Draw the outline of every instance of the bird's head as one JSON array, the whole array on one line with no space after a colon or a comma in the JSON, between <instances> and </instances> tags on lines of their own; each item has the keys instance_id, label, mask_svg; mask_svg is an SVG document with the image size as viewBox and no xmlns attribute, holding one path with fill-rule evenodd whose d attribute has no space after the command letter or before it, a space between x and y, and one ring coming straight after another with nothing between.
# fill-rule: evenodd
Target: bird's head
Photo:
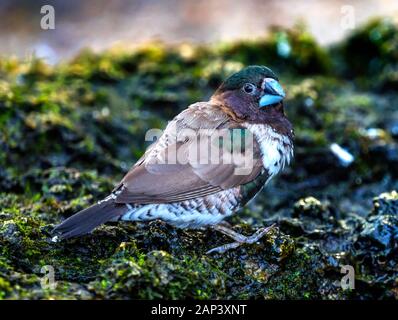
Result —
<instances>
[{"instance_id":1,"label":"bird's head","mask_svg":"<svg viewBox=\"0 0 398 320\"><path fill-rule=\"evenodd\" d=\"M211 99L215 103L222 106L232 112L240 120L256 122L264 122L268 118L284 115L282 100L283 101L285 94L276 76L272 70L264 66L249 66L232 75L223 82L214 94Z\"/></svg>"}]
</instances>

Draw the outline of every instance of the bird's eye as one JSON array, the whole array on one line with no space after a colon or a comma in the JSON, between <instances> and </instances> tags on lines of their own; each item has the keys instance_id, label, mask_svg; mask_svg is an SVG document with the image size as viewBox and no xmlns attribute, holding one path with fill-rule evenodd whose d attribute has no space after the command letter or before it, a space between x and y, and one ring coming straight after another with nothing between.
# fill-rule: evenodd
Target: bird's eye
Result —
<instances>
[{"instance_id":1,"label":"bird's eye","mask_svg":"<svg viewBox=\"0 0 398 320\"><path fill-rule=\"evenodd\" d=\"M253 84L249 83L246 83L243 87L244 92L248 94L252 94L251 95L255 94L256 90L256 88Z\"/></svg>"}]
</instances>

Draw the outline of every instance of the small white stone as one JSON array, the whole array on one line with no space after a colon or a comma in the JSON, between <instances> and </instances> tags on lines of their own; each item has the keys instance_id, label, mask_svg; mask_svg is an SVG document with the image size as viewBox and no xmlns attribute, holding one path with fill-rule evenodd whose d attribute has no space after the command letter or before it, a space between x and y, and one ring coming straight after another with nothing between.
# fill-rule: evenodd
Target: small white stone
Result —
<instances>
[{"instance_id":1,"label":"small white stone","mask_svg":"<svg viewBox=\"0 0 398 320\"><path fill-rule=\"evenodd\" d=\"M335 156L339 159L340 163L344 166L349 166L354 160L354 156L345 149L336 143L332 143L330 146L330 149Z\"/></svg>"}]
</instances>

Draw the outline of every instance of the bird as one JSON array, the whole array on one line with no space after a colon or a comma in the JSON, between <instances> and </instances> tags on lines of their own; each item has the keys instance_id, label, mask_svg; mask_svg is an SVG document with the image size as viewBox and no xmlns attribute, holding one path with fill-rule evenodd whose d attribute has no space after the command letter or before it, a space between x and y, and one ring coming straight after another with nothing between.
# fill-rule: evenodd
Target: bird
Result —
<instances>
[{"instance_id":1,"label":"bird","mask_svg":"<svg viewBox=\"0 0 398 320\"><path fill-rule=\"evenodd\" d=\"M110 221L142 221L161 220L177 228L190 229L211 228L231 238L234 241L212 249L206 253L222 253L245 244L255 244L276 225L258 229L253 235L246 236L234 231L224 219L235 214L259 193L267 183L287 165L293 157L294 130L284 111L284 103L285 93L275 73L266 66L252 65L232 74L223 81L207 101L193 103L174 118L117 185L109 195L95 204L69 217L53 229L56 241L85 235L92 232L96 227Z\"/></svg>"}]
</instances>

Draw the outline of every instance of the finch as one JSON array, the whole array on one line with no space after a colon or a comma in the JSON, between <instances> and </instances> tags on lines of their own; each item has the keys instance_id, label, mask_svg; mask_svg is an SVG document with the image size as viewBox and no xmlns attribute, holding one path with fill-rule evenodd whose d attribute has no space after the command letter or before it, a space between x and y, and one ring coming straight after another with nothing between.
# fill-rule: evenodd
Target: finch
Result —
<instances>
[{"instance_id":1,"label":"finch","mask_svg":"<svg viewBox=\"0 0 398 320\"><path fill-rule=\"evenodd\" d=\"M206 227L210 227L232 238L235 241L207 251L222 253L245 243L254 244L274 226L262 228L250 236L241 235L225 225L224 219L235 213L258 194L261 190L293 157L293 127L285 115L283 101L285 93L273 71L265 66L249 66L227 78L218 88L207 102L198 102L191 105L172 120L154 143L148 147L146 151L109 195L102 200L70 217L54 228L57 239L63 239L80 236L91 232L96 227L109 221L147 221L159 219L176 227L192 229Z\"/></svg>"}]
</instances>

